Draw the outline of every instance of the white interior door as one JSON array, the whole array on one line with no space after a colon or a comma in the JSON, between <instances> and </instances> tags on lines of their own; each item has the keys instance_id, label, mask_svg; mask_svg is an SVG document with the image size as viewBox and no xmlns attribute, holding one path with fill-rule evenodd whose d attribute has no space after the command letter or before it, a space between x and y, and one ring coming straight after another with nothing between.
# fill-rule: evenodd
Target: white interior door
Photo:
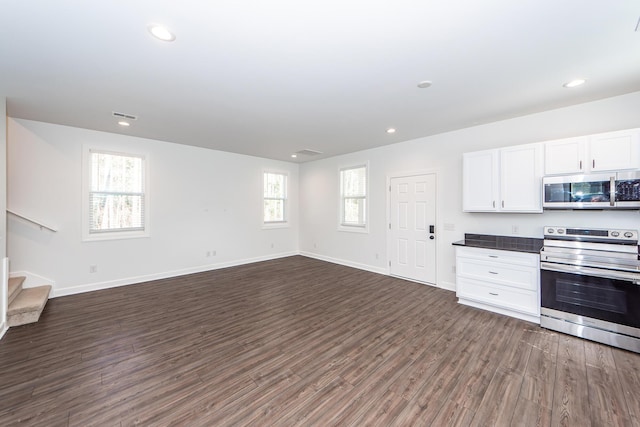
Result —
<instances>
[{"instance_id":1,"label":"white interior door","mask_svg":"<svg viewBox=\"0 0 640 427\"><path fill-rule=\"evenodd\" d=\"M417 281L436 284L436 222L436 174L425 174L412 176L392 178L390 182L390 215L389 234L390 274Z\"/></svg>"}]
</instances>

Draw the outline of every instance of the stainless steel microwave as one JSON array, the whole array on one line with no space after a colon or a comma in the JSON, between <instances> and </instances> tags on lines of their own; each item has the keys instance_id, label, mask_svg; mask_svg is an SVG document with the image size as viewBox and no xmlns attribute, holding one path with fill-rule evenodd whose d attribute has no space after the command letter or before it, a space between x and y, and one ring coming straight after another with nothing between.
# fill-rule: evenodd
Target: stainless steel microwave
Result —
<instances>
[{"instance_id":1,"label":"stainless steel microwave","mask_svg":"<svg viewBox=\"0 0 640 427\"><path fill-rule=\"evenodd\" d=\"M618 172L564 176L548 176L543 178L543 208L548 209L640 209L640 171L632 171L630 172Z\"/></svg>"}]
</instances>

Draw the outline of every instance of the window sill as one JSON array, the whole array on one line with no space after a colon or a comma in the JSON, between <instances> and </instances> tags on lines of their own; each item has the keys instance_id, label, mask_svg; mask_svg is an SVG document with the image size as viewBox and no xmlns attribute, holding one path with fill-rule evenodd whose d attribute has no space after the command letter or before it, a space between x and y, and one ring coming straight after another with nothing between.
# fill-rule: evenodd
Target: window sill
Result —
<instances>
[{"instance_id":1,"label":"window sill","mask_svg":"<svg viewBox=\"0 0 640 427\"><path fill-rule=\"evenodd\" d=\"M369 230L367 226L355 226L339 225L338 227L338 231L345 232L357 233L361 233L368 234Z\"/></svg>"},{"instance_id":2,"label":"window sill","mask_svg":"<svg viewBox=\"0 0 640 427\"><path fill-rule=\"evenodd\" d=\"M274 229L289 228L290 224L287 222L275 222L271 223L263 223L262 228L263 229Z\"/></svg>"},{"instance_id":3,"label":"window sill","mask_svg":"<svg viewBox=\"0 0 640 427\"><path fill-rule=\"evenodd\" d=\"M82 241L85 242L104 241L115 240L131 239L142 238L147 238L151 236L148 231L141 232L137 231L135 232L109 232L89 234L84 233Z\"/></svg>"}]
</instances>

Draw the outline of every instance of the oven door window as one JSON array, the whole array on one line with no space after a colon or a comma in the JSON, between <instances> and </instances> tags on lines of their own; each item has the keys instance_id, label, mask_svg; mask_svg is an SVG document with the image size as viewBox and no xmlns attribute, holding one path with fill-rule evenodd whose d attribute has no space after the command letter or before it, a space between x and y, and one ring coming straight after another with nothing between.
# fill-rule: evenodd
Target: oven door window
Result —
<instances>
[{"instance_id":1,"label":"oven door window","mask_svg":"<svg viewBox=\"0 0 640 427\"><path fill-rule=\"evenodd\" d=\"M633 327L640 328L640 286L627 281L618 280L541 270L541 305L544 307Z\"/></svg>"}]
</instances>

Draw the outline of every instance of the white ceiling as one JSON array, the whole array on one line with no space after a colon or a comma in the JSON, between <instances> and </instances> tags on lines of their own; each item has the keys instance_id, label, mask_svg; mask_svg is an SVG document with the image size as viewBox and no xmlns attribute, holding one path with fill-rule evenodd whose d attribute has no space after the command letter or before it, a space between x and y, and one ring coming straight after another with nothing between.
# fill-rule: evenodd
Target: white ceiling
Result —
<instances>
[{"instance_id":1,"label":"white ceiling","mask_svg":"<svg viewBox=\"0 0 640 427\"><path fill-rule=\"evenodd\" d=\"M639 0L314 0L219 0L100 0L13 0L0 3L0 96L6 96L9 116L137 136L288 161L292 152L307 149L323 151L322 157L299 156L296 162L346 153L494 121L640 90L640 31L636 31L640 12ZM173 43L157 41L146 31L149 23L163 23L178 36ZM117 126L112 110L140 117L127 129ZM562 84L579 76L588 79L584 86L567 90ZM416 88L421 80L433 80L431 89ZM399 129L392 136L384 132L389 126Z\"/></svg>"}]
</instances>

